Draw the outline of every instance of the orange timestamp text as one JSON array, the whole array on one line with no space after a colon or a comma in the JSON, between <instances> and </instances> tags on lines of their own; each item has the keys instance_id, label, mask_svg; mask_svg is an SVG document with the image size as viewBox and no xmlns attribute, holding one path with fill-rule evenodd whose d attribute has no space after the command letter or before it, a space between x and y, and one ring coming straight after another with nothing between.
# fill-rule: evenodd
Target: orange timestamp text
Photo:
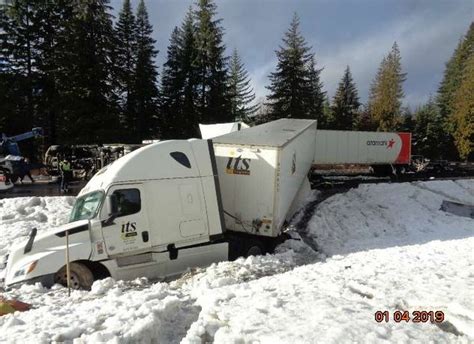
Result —
<instances>
[{"instance_id":1,"label":"orange timestamp text","mask_svg":"<svg viewBox=\"0 0 474 344\"><path fill-rule=\"evenodd\" d=\"M429 322L436 323L440 323L444 321L445 316L443 311L411 311L413 312L397 310L392 313L391 315L389 311L376 311L374 315L375 321L379 323L384 322L388 322L392 320L398 323L403 322L424 323Z\"/></svg>"}]
</instances>

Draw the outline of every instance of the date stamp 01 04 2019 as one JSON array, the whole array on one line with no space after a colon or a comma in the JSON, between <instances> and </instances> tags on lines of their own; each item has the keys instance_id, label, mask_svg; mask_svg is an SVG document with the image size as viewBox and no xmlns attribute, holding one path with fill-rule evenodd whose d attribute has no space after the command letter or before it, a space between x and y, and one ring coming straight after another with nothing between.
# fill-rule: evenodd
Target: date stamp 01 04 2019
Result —
<instances>
[{"instance_id":1,"label":"date stamp 01 04 2019","mask_svg":"<svg viewBox=\"0 0 474 344\"><path fill-rule=\"evenodd\" d=\"M443 311L413 311L411 312L398 310L393 312L392 318L389 311L379 311L375 312L374 317L376 322L388 322L392 320L398 323L403 322L423 323L430 322L440 323L444 321L445 317Z\"/></svg>"}]
</instances>

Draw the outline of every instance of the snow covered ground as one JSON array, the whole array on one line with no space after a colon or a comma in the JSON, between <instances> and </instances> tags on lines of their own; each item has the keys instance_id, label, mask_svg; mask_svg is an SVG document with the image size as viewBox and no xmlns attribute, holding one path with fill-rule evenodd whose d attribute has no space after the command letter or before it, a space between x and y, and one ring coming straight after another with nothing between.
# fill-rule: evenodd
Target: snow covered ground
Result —
<instances>
[{"instance_id":1,"label":"snow covered ground","mask_svg":"<svg viewBox=\"0 0 474 344\"><path fill-rule=\"evenodd\" d=\"M276 254L214 264L206 269L193 270L175 281L168 283L150 283L143 279L127 282L109 280L97 281L90 292L76 291L67 299L65 288L57 286L50 290L44 289L39 285L22 287L3 294L34 304L34 310L0 317L0 342L47 342L190 343L353 343L409 342L464 343L474 342L474 220L439 211L443 199L474 204L474 180L458 180L392 184L362 185L343 194L338 194L321 203L306 228L300 233L304 240L291 240L278 247ZM12 243L24 239L30 227L37 226L40 231L67 220L72 198L35 198L0 199L0 255L5 254ZM441 323L394 322L392 313L397 310L416 311L444 311L446 320ZM390 312L390 322L376 323L373 315L378 310ZM318 247L318 252L313 251L310 247Z\"/></svg>"}]
</instances>

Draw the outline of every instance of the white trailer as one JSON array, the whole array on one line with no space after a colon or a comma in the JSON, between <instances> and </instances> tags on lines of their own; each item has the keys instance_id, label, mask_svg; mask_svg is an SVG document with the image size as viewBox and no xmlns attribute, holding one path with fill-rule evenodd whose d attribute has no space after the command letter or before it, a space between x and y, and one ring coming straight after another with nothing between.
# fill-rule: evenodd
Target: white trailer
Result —
<instances>
[{"instance_id":1,"label":"white trailer","mask_svg":"<svg viewBox=\"0 0 474 344\"><path fill-rule=\"evenodd\" d=\"M193 266L206 266L213 262L270 251L281 238L285 220L289 216L292 205L304 189L306 176L310 168L314 154L316 121L285 119L226 135L210 140L164 141L141 148L121 158L99 171L79 193L71 214L70 223L37 236L33 229L27 243L14 247L7 258L5 285L10 286L24 282L42 282L46 287L56 283L67 284L65 261L66 243L65 236L69 238L69 253L72 286L76 288L90 288L93 280L109 276L118 279L131 279L141 276L156 279L178 274Z\"/></svg>"},{"instance_id":2,"label":"white trailer","mask_svg":"<svg viewBox=\"0 0 474 344\"><path fill-rule=\"evenodd\" d=\"M281 120L220 136L213 139L225 216L226 229L269 237L276 237L281 233L281 229L289 214L290 207L308 174L313 161L316 129L316 122L311 120Z\"/></svg>"},{"instance_id":3,"label":"white trailer","mask_svg":"<svg viewBox=\"0 0 474 344\"><path fill-rule=\"evenodd\" d=\"M314 160L314 165L343 164L367 164L365 165L409 164L411 157L411 133L377 132L352 131L320 130L318 129L316 135L316 142Z\"/></svg>"}]
</instances>

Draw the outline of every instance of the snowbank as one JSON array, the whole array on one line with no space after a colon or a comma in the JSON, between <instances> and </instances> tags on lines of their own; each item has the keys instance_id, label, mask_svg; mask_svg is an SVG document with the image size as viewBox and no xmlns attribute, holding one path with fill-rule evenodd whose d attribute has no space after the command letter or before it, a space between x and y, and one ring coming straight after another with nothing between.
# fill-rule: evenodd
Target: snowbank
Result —
<instances>
[{"instance_id":1,"label":"snowbank","mask_svg":"<svg viewBox=\"0 0 474 344\"><path fill-rule=\"evenodd\" d=\"M6 293L6 297L17 297L36 306L32 311L0 317L0 341L17 342L64 342L177 343L276 343L415 342L456 342L465 343L474 341L474 255L474 223L471 219L452 215L439 210L443 199L474 203L474 180L401 184L363 185L344 194L336 195L321 203L302 235L321 250L316 253L302 241L290 240L279 247L276 254L214 264L208 268L193 270L173 282L152 284L143 279L127 282L104 280L94 284L91 292L76 291L67 299L64 288L44 289L40 286L24 286ZM26 198L1 201L0 250L6 251L13 241L22 239L30 225L40 226L40 230L64 220L71 201L66 198ZM398 309L405 310L445 311L445 320L442 324L403 322L376 323L374 313L379 310L393 312ZM31 216L35 213L47 216L44 222ZM8 227L4 225L8 214L14 214Z\"/></svg>"},{"instance_id":2,"label":"snowbank","mask_svg":"<svg viewBox=\"0 0 474 344\"><path fill-rule=\"evenodd\" d=\"M74 201L74 197L21 197L19 198L0 199L0 257L8 253L9 248L15 243L26 239L32 228L36 227L40 232L67 222ZM2 272L0 271L0 277Z\"/></svg>"}]
</instances>

